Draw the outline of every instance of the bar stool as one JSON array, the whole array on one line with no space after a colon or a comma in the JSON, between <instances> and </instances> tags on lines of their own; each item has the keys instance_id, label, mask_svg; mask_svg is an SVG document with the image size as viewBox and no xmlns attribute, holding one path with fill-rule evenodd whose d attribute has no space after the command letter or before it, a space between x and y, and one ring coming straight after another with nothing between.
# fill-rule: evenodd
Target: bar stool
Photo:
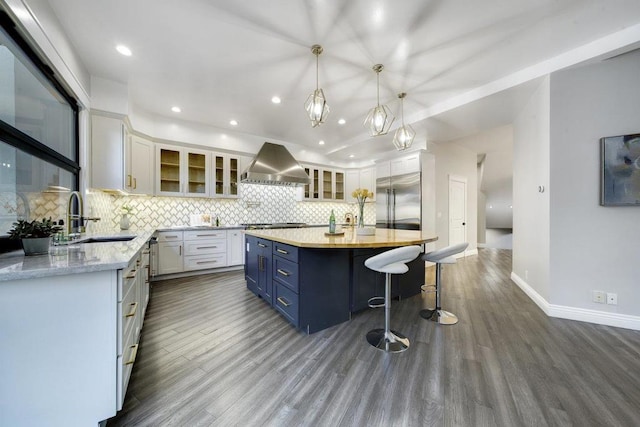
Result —
<instances>
[{"instance_id":1,"label":"bar stool","mask_svg":"<svg viewBox=\"0 0 640 427\"><path fill-rule=\"evenodd\" d=\"M405 274L410 268L405 264L413 260L419 255L422 250L421 246L406 246L390 250L369 258L364 262L365 266L372 270L386 274L385 287L385 329L374 329L368 332L366 338L369 343L378 349L388 352L400 352L405 350L410 346L409 339L396 331L390 330L391 282L391 274Z\"/></svg>"},{"instance_id":2,"label":"bar stool","mask_svg":"<svg viewBox=\"0 0 640 427\"><path fill-rule=\"evenodd\" d=\"M436 300L436 306L434 310L424 309L419 312L420 316L425 319L433 321L440 324L450 325L458 323L457 316L441 308L441 293L442 289L441 274L442 264L452 264L456 263L456 259L454 255L464 251L468 247L468 243L462 243L453 245L434 251L427 253L422 256L423 260L436 263L436 282L435 286ZM423 285L422 289L427 288L427 285Z\"/></svg>"}]
</instances>

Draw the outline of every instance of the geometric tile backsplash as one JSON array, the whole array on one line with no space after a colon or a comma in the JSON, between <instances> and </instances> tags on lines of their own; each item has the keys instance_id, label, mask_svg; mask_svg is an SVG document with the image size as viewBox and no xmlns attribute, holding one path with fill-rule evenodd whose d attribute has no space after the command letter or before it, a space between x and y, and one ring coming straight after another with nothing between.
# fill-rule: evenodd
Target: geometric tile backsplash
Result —
<instances>
[{"instance_id":1,"label":"geometric tile backsplash","mask_svg":"<svg viewBox=\"0 0 640 427\"><path fill-rule=\"evenodd\" d=\"M332 202L302 202L297 200L298 188L251 184L239 184L239 195L238 199L140 196L122 196L93 191L87 197L91 215L103 218L99 223L89 225L92 231L107 232L118 230L123 205L127 205L133 210L129 216L132 231L158 228L176 225L189 225L190 214L211 214L212 218L218 217L222 225L233 225L243 223L270 222L303 222L311 224L328 224L331 208L335 212L337 223L343 222L344 216L348 211L357 216L358 211L356 203ZM365 224L375 224L375 203L366 203L365 208Z\"/></svg>"},{"instance_id":2,"label":"geometric tile backsplash","mask_svg":"<svg viewBox=\"0 0 640 427\"><path fill-rule=\"evenodd\" d=\"M342 223L347 212L357 215L358 209L356 203L334 202L299 202L297 196L299 188L251 184L239 184L239 195L238 199L141 196L126 196L114 195L94 190L89 191L84 198L84 215L88 217L100 217L100 221L87 223L87 231L102 233L108 233L119 230L119 223L122 216L122 205L129 205L132 209L130 216L130 230L145 230L176 225L189 225L190 214L211 214L213 218L218 217L222 225L228 225L244 223L303 222L310 224L328 224L330 212L334 210L337 222ZM20 193L18 198L15 192L0 193L0 233L8 231L15 220L20 218L39 219L44 217L56 219L66 219L66 209L69 193ZM366 203L364 211L366 224L375 224L375 203Z\"/></svg>"}]
</instances>

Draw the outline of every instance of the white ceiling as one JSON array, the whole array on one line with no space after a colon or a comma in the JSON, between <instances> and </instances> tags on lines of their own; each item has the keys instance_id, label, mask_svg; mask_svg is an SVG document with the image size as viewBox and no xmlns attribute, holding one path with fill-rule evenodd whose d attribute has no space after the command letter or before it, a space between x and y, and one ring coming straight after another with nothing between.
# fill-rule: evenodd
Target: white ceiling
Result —
<instances>
[{"instance_id":1,"label":"white ceiling","mask_svg":"<svg viewBox=\"0 0 640 427\"><path fill-rule=\"evenodd\" d=\"M429 109L452 98L640 22L640 1L634 0L402 0L267 0L181 0L111 0L107 1L49 0L91 75L128 84L131 105L154 115L195 122L304 145L327 155L332 160L345 162L349 154L369 157L392 149L392 134L371 139L361 124L368 110L375 105L376 80L372 65L382 63L380 98L394 113L399 114L398 92L407 92L404 115L416 118L417 141L453 139L487 127L509 123L520 91L504 93L481 105L430 118ZM315 58L309 47L317 43L325 47L320 59L320 82L332 111L326 124L312 129L302 106L315 85ZM115 44L129 45L134 55L126 58L115 51ZM274 94L283 98L278 106L269 101ZM182 107L180 115L170 112L173 105ZM231 118L240 121L235 129L228 124ZM337 123L339 117L347 120L344 126ZM322 148L317 143L321 139L327 142Z\"/></svg>"}]
</instances>

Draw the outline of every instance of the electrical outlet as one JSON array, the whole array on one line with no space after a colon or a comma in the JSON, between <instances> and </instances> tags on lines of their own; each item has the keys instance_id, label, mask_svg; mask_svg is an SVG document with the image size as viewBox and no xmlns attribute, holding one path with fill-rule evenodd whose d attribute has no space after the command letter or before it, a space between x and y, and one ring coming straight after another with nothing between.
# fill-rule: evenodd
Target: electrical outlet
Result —
<instances>
[{"instance_id":1,"label":"electrical outlet","mask_svg":"<svg viewBox=\"0 0 640 427\"><path fill-rule=\"evenodd\" d=\"M617 294L615 293L607 293L606 295L607 301L606 299L607 304L613 305L617 305Z\"/></svg>"},{"instance_id":2,"label":"electrical outlet","mask_svg":"<svg viewBox=\"0 0 640 427\"><path fill-rule=\"evenodd\" d=\"M592 290L592 298L593 302L605 304L607 301L607 294L603 291L598 291L594 290L593 292Z\"/></svg>"}]
</instances>

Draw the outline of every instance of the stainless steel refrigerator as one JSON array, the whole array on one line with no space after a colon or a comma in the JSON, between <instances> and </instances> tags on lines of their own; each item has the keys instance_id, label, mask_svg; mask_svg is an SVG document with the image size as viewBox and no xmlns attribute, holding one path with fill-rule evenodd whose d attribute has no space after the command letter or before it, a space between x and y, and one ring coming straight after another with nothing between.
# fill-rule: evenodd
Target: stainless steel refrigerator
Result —
<instances>
[{"instance_id":1,"label":"stainless steel refrigerator","mask_svg":"<svg viewBox=\"0 0 640 427\"><path fill-rule=\"evenodd\" d=\"M385 228L415 230L421 230L421 172L413 172L407 174L378 178L376 181L376 228Z\"/></svg>"}]
</instances>

